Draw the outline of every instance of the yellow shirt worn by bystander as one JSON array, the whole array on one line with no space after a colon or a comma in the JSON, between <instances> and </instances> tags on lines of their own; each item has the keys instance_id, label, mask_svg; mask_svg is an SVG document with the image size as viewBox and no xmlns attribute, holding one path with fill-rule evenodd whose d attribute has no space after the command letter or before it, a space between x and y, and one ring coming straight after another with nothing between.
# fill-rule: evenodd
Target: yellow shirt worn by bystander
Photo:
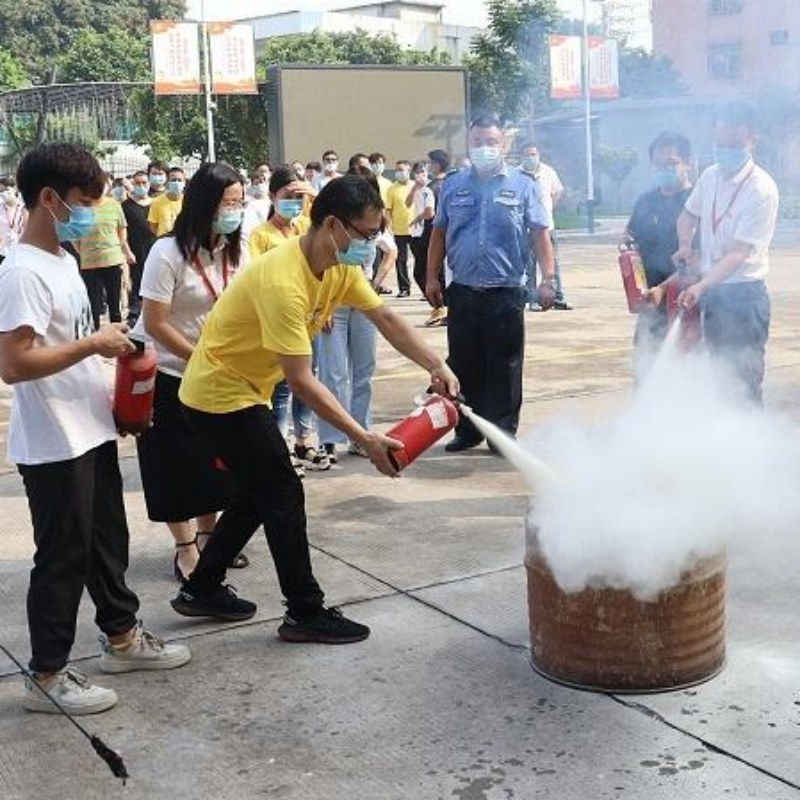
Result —
<instances>
[{"instance_id":1,"label":"yellow shirt worn by bystander","mask_svg":"<svg viewBox=\"0 0 800 800\"><path fill-rule=\"evenodd\" d=\"M173 200L165 194L154 199L150 206L148 216L148 222L156 225L156 236L162 236L171 232L173 228L178 215L182 209L183 197L181 196Z\"/></svg>"},{"instance_id":2,"label":"yellow shirt worn by bystander","mask_svg":"<svg viewBox=\"0 0 800 800\"><path fill-rule=\"evenodd\" d=\"M277 226L272 219L256 227L251 233L249 239L249 252L252 259L261 255L295 237L305 234L310 228L310 219L304 215L300 215L291 222L288 229Z\"/></svg>"},{"instance_id":3,"label":"yellow shirt worn by bystander","mask_svg":"<svg viewBox=\"0 0 800 800\"><path fill-rule=\"evenodd\" d=\"M406 207L406 199L411 190L413 184L409 182L405 184L393 183L388 190L385 204L391 222L392 232L395 236L410 236L410 224L414 215L413 208Z\"/></svg>"},{"instance_id":4,"label":"yellow shirt worn by bystander","mask_svg":"<svg viewBox=\"0 0 800 800\"><path fill-rule=\"evenodd\" d=\"M320 280L313 274L297 238L284 243L253 261L222 294L209 315L199 341L186 367L180 390L180 399L186 406L209 413L227 413L258 405L269 405L275 385L284 378L279 359L281 355L310 356L312 339L337 306L347 305L362 311L370 311L382 305L382 301L371 288L359 266L337 265L326 270Z\"/></svg>"}]
</instances>

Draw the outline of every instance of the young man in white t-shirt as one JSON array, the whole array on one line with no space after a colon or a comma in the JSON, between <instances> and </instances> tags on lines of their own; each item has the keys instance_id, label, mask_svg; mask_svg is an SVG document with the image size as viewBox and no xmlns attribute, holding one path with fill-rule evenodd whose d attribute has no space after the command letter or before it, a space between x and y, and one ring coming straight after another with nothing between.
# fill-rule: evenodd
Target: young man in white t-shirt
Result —
<instances>
[{"instance_id":1,"label":"young man in white t-shirt","mask_svg":"<svg viewBox=\"0 0 800 800\"><path fill-rule=\"evenodd\" d=\"M54 143L33 148L22 160L16 178L29 215L20 243L0 267L0 378L14 387L9 434L9 455L22 476L31 512L36 549L27 600L32 654L30 668L38 683L71 714L92 714L111 708L118 700L114 691L94 685L67 663L74 640L78 610L84 587L88 590L96 609L95 619L102 632L101 670L112 673L178 667L191 659L185 646L164 644L137 623L138 598L125 584L129 542L108 383L101 359L124 355L134 350L120 322L94 332L88 296L74 259L61 248L60 242L81 238L93 226L94 208L104 193L105 176L95 158L81 147ZM22 705L30 711L53 712L57 710L27 677Z\"/></svg>"}]
</instances>

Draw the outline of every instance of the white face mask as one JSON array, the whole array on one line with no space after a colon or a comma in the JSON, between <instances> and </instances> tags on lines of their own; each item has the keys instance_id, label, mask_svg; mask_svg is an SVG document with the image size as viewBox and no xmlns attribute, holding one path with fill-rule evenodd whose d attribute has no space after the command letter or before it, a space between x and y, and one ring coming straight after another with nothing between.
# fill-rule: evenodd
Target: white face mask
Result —
<instances>
[{"instance_id":1,"label":"white face mask","mask_svg":"<svg viewBox=\"0 0 800 800\"><path fill-rule=\"evenodd\" d=\"M324 172L327 174L332 174L336 172L338 168L338 161L332 161L330 162L325 162L323 165Z\"/></svg>"}]
</instances>

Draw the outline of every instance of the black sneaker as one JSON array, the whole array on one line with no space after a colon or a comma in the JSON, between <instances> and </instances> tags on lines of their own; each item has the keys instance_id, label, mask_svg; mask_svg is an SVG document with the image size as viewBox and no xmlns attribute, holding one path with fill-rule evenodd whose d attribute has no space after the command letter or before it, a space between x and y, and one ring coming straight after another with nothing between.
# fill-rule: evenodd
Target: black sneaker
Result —
<instances>
[{"instance_id":1,"label":"black sneaker","mask_svg":"<svg viewBox=\"0 0 800 800\"><path fill-rule=\"evenodd\" d=\"M210 617L230 621L241 621L249 619L256 613L257 607L254 603L238 598L234 587L226 584L221 584L210 593L203 595L192 594L185 589L180 590L177 597L171 601L171 605L176 612L184 616L193 617Z\"/></svg>"},{"instance_id":2,"label":"black sneaker","mask_svg":"<svg viewBox=\"0 0 800 800\"><path fill-rule=\"evenodd\" d=\"M314 642L328 644L343 644L359 642L367 638L371 630L366 626L347 619L337 607L322 609L313 616L300 620L296 620L286 614L283 622L278 630L278 634L281 639L288 642L301 643Z\"/></svg>"}]
</instances>

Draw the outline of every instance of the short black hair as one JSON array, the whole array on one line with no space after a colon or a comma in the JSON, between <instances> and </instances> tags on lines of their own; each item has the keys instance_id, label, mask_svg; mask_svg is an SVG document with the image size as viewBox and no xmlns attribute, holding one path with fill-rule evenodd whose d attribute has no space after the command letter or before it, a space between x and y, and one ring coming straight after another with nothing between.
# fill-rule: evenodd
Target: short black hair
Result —
<instances>
[{"instance_id":1,"label":"short black hair","mask_svg":"<svg viewBox=\"0 0 800 800\"><path fill-rule=\"evenodd\" d=\"M297 179L295 171L288 165L280 165L273 170L269 182L269 192L274 194Z\"/></svg>"},{"instance_id":2,"label":"short black hair","mask_svg":"<svg viewBox=\"0 0 800 800\"><path fill-rule=\"evenodd\" d=\"M540 149L536 141L532 139L525 139L521 144L519 148L519 152L521 152L528 149L533 148Z\"/></svg>"},{"instance_id":3,"label":"short black hair","mask_svg":"<svg viewBox=\"0 0 800 800\"><path fill-rule=\"evenodd\" d=\"M333 150L327 150L323 152L322 157L323 161L326 157L330 156L334 156L338 161L338 154Z\"/></svg>"},{"instance_id":4,"label":"short black hair","mask_svg":"<svg viewBox=\"0 0 800 800\"><path fill-rule=\"evenodd\" d=\"M733 127L743 127L747 129L749 133L755 133L756 129L755 117L755 113L753 109L749 104L741 102L733 102L725 105L718 110L715 116L715 122L727 125Z\"/></svg>"},{"instance_id":5,"label":"short black hair","mask_svg":"<svg viewBox=\"0 0 800 800\"><path fill-rule=\"evenodd\" d=\"M17 171L17 183L26 207L31 210L37 206L40 194L44 188L50 187L63 199L71 189L78 188L84 193L98 200L105 194L106 179L105 174L96 158L86 149L78 145L67 143L46 143L30 149L22 158Z\"/></svg>"},{"instance_id":6,"label":"short black hair","mask_svg":"<svg viewBox=\"0 0 800 800\"><path fill-rule=\"evenodd\" d=\"M174 173L179 173L184 177L185 177L185 173L182 167L178 166L171 166L168 170L168 175L170 175Z\"/></svg>"},{"instance_id":7,"label":"short black hair","mask_svg":"<svg viewBox=\"0 0 800 800\"><path fill-rule=\"evenodd\" d=\"M395 166L404 165L408 165L409 169L411 166L411 162L407 159L398 159L396 162Z\"/></svg>"},{"instance_id":8,"label":"short black hair","mask_svg":"<svg viewBox=\"0 0 800 800\"><path fill-rule=\"evenodd\" d=\"M10 176L4 176L0 178L0 183L8 188L12 188L16 187L16 182L14 178Z\"/></svg>"},{"instance_id":9,"label":"short black hair","mask_svg":"<svg viewBox=\"0 0 800 800\"><path fill-rule=\"evenodd\" d=\"M411 170L412 174L418 174L423 171L427 172L429 167L428 162L424 161L416 161L412 166Z\"/></svg>"},{"instance_id":10,"label":"short black hair","mask_svg":"<svg viewBox=\"0 0 800 800\"><path fill-rule=\"evenodd\" d=\"M386 161L386 158L384 154L380 152L372 152L368 157L369 163L373 164L379 161Z\"/></svg>"},{"instance_id":11,"label":"short black hair","mask_svg":"<svg viewBox=\"0 0 800 800\"><path fill-rule=\"evenodd\" d=\"M155 160L157 161L150 162L147 167L147 172L148 174L154 170L166 173L169 171L169 168L165 161Z\"/></svg>"},{"instance_id":12,"label":"short black hair","mask_svg":"<svg viewBox=\"0 0 800 800\"><path fill-rule=\"evenodd\" d=\"M256 165L254 172L262 171L261 168L266 167L272 173L272 165L267 161L262 161Z\"/></svg>"},{"instance_id":13,"label":"short black hair","mask_svg":"<svg viewBox=\"0 0 800 800\"><path fill-rule=\"evenodd\" d=\"M348 162L348 169L352 170L358 163L361 159L365 159L369 161L369 157L365 153L361 152L357 152L351 156Z\"/></svg>"},{"instance_id":14,"label":"short black hair","mask_svg":"<svg viewBox=\"0 0 800 800\"><path fill-rule=\"evenodd\" d=\"M176 220L173 232L177 246L185 260L191 261L202 247L210 250L213 220L217 213L218 207L227 188L237 183L244 186L241 174L226 162L210 162L201 165L189 183L183 201L182 208ZM233 264L239 266L241 251L241 227L233 233L227 235L227 252Z\"/></svg>"},{"instance_id":15,"label":"short black hair","mask_svg":"<svg viewBox=\"0 0 800 800\"><path fill-rule=\"evenodd\" d=\"M384 207L379 191L366 179L358 175L346 174L327 183L314 200L311 211L311 219L313 228L319 228L327 217L334 216L345 222L349 222L362 216L366 211L371 210L381 211Z\"/></svg>"},{"instance_id":16,"label":"short black hair","mask_svg":"<svg viewBox=\"0 0 800 800\"><path fill-rule=\"evenodd\" d=\"M316 161L309 161L305 166L306 170L310 169L321 173L322 167L320 162Z\"/></svg>"},{"instance_id":17,"label":"short black hair","mask_svg":"<svg viewBox=\"0 0 800 800\"><path fill-rule=\"evenodd\" d=\"M663 131L656 136L649 146L648 151L651 162L657 149L669 147L674 148L680 157L684 160L688 161L692 156L691 144L687 137L679 133L671 131Z\"/></svg>"},{"instance_id":18,"label":"short black hair","mask_svg":"<svg viewBox=\"0 0 800 800\"><path fill-rule=\"evenodd\" d=\"M485 112L477 115L472 119L469 125L469 129L476 128L483 128L496 127L502 130L505 128L503 122L498 114L491 112Z\"/></svg>"},{"instance_id":19,"label":"short black hair","mask_svg":"<svg viewBox=\"0 0 800 800\"><path fill-rule=\"evenodd\" d=\"M148 177L148 173L146 171L142 170L136 170L129 178L134 179L139 176Z\"/></svg>"},{"instance_id":20,"label":"short black hair","mask_svg":"<svg viewBox=\"0 0 800 800\"><path fill-rule=\"evenodd\" d=\"M429 161L436 163L444 170L448 169L450 165L450 157L448 153L441 149L435 149L428 152L427 155Z\"/></svg>"}]
</instances>

